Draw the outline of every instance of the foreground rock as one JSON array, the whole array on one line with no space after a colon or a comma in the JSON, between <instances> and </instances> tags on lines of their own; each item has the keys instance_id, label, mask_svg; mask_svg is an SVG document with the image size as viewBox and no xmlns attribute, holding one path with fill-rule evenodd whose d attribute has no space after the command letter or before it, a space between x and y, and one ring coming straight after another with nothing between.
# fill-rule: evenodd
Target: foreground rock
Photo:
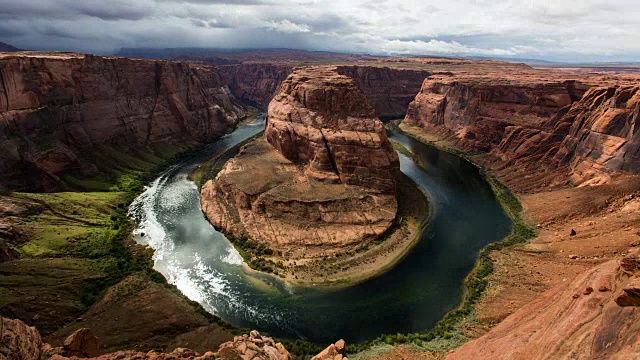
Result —
<instances>
[{"instance_id":1,"label":"foreground rock","mask_svg":"<svg viewBox=\"0 0 640 360\"><path fill-rule=\"evenodd\" d=\"M115 146L130 150L159 147L174 144L182 146L209 141L223 134L244 115L244 109L228 91L219 73L212 68L164 61L136 60L75 54L18 53L0 55L0 146L3 151L0 155L0 182L9 189L56 190L64 187L64 175L72 171L94 176L99 161L90 157L91 152L101 146Z\"/></svg>"},{"instance_id":2,"label":"foreground rock","mask_svg":"<svg viewBox=\"0 0 640 360\"><path fill-rule=\"evenodd\" d=\"M464 345L446 357L450 360L461 359L536 359L597 358L630 359L640 357L640 310L636 296L638 289L638 256L637 252L623 260L613 260L602 264L580 275L570 283L561 285L547 292L543 296L528 304L507 318L485 335Z\"/></svg>"},{"instance_id":3,"label":"foreground rock","mask_svg":"<svg viewBox=\"0 0 640 360\"><path fill-rule=\"evenodd\" d=\"M31 360L86 358L106 360L126 359L155 360L206 360L221 359L234 360L292 360L291 355L281 343L276 343L271 337L262 336L258 331L253 331L248 335L237 336L231 341L221 344L216 352L212 351L201 353L185 348L177 348L170 352L159 352L155 351L143 352L126 350L100 355L98 346L99 340L93 336L90 329L81 329L75 332L66 339L63 347L54 348L43 341L38 331L34 328L28 326L21 321L0 318L0 360L6 360L20 359ZM315 360L327 360L346 359L345 352L345 342L341 339L313 358Z\"/></svg>"},{"instance_id":4,"label":"foreground rock","mask_svg":"<svg viewBox=\"0 0 640 360\"><path fill-rule=\"evenodd\" d=\"M352 251L383 235L393 223L397 212L396 181L399 171L399 159L388 140L383 124L376 119L372 109L351 78L337 74L333 68L319 67L295 71L282 85L281 91L270 104L264 139L256 141L246 146L239 155L228 163L215 179L206 182L201 191L202 209L212 224L226 233L242 246L261 249L255 256L274 255L274 264L282 261L281 268Z\"/></svg>"}]
</instances>

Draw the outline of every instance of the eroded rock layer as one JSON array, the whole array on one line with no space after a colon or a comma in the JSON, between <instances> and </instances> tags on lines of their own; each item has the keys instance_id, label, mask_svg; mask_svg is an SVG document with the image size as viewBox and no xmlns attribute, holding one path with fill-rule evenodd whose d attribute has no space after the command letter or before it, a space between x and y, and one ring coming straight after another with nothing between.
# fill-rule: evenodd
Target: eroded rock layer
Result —
<instances>
[{"instance_id":1,"label":"eroded rock layer","mask_svg":"<svg viewBox=\"0 0 640 360\"><path fill-rule=\"evenodd\" d=\"M61 176L69 166L77 164L83 152L96 146L120 144L132 149L157 144L192 143L210 141L237 123L244 110L229 92L218 72L206 67L198 67L173 62L111 58L74 54L30 54L4 55L0 59L0 177L10 188L26 188L42 190L57 189ZM26 179L38 180L27 184ZM91 165L84 164L83 171Z\"/></svg>"},{"instance_id":2,"label":"eroded rock layer","mask_svg":"<svg viewBox=\"0 0 640 360\"><path fill-rule=\"evenodd\" d=\"M504 320L487 334L466 344L448 356L447 360L464 359L588 359L602 358L613 359L628 359L640 357L640 312L638 296L638 258L637 253L621 260L613 260L599 265L579 276L569 284L562 284L522 308Z\"/></svg>"},{"instance_id":3,"label":"eroded rock layer","mask_svg":"<svg viewBox=\"0 0 640 360\"><path fill-rule=\"evenodd\" d=\"M593 87L578 101L560 111L540 129L528 129L518 126L507 128L506 135L498 149L501 155L518 163L537 162L549 167L570 166L572 182L578 184L587 181L591 184L608 180L608 174L622 171L636 174L640 173L640 133L637 126L640 110L640 88L636 86L622 86L618 87Z\"/></svg>"},{"instance_id":4,"label":"eroded rock layer","mask_svg":"<svg viewBox=\"0 0 640 360\"><path fill-rule=\"evenodd\" d=\"M531 81L520 79L501 79L476 77L434 76L425 80L420 92L409 106L405 121L414 125L445 133L460 147L472 151L490 151L503 140L506 128L513 125L524 125L528 127L540 127L562 108L581 98L588 87L574 81Z\"/></svg>"},{"instance_id":5,"label":"eroded rock layer","mask_svg":"<svg viewBox=\"0 0 640 360\"><path fill-rule=\"evenodd\" d=\"M368 100L378 117L384 117L389 118L393 117L404 116L409 105L420 91L424 79L431 75L431 72L422 70L395 69L387 67L359 66L338 66L336 69L339 74L353 78L361 91Z\"/></svg>"},{"instance_id":6,"label":"eroded rock layer","mask_svg":"<svg viewBox=\"0 0 640 360\"><path fill-rule=\"evenodd\" d=\"M381 236L392 224L397 212L395 191L399 165L398 157L387 138L384 127L350 78L337 74L333 68L321 67L295 71L283 84L280 92L271 103L264 138L245 146L238 156L230 161L214 180L207 181L201 190L201 206L209 220L233 238L248 238L267 245L276 251L298 259L309 259L352 250L365 242Z\"/></svg>"},{"instance_id":7,"label":"eroded rock layer","mask_svg":"<svg viewBox=\"0 0 640 360\"><path fill-rule=\"evenodd\" d=\"M376 118L373 110L352 79L338 74L332 67L316 67L295 71L283 82L281 92L270 102L265 138L271 144L286 158L294 162L306 164L305 172L321 181L335 182L366 187L388 193L395 192L395 179L399 169L398 157L387 138L384 125Z\"/></svg>"}]
</instances>

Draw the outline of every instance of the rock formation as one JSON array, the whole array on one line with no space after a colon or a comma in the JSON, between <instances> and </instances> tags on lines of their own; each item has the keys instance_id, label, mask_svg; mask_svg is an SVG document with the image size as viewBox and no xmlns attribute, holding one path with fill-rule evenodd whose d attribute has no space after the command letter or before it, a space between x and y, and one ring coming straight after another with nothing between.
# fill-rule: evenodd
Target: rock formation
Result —
<instances>
[{"instance_id":1,"label":"rock formation","mask_svg":"<svg viewBox=\"0 0 640 360\"><path fill-rule=\"evenodd\" d=\"M453 76L449 77L435 76L425 80L421 91L409 107L405 122L422 127L426 132L449 141L456 147L467 151L492 153L502 160L501 167L507 169L514 166L524 166L529 173L534 168L542 167L550 170L567 167L573 184L606 182L609 173L618 172L640 173L640 148L636 124L640 107L640 93L638 86L624 83L620 86L592 87L584 82L547 79L543 77L534 79L513 77L502 80L487 78Z\"/></svg>"},{"instance_id":2,"label":"rock formation","mask_svg":"<svg viewBox=\"0 0 640 360\"><path fill-rule=\"evenodd\" d=\"M409 106L405 122L446 134L458 147L472 151L490 151L504 139L506 128L513 125L525 125L529 127L539 127L562 108L579 99L588 87L574 81L551 81L510 78L499 79L470 76L466 77L456 76L434 76L425 80L419 93Z\"/></svg>"},{"instance_id":3,"label":"rock formation","mask_svg":"<svg viewBox=\"0 0 640 360\"><path fill-rule=\"evenodd\" d=\"M266 245L291 259L311 259L351 250L382 235L391 226L397 211L395 192L399 163L397 155L388 140L384 128L351 78L337 74L333 68L316 67L294 71L282 85L280 93L271 101L264 138L268 141L260 140L245 147L238 156L230 161L214 180L209 181L202 187L201 202L203 211L214 225L236 239L251 239Z\"/></svg>"},{"instance_id":4,"label":"rock formation","mask_svg":"<svg viewBox=\"0 0 640 360\"><path fill-rule=\"evenodd\" d=\"M333 344L330 345L320 353L312 358L312 360L339 360L348 359L345 355L345 340L340 340Z\"/></svg>"},{"instance_id":5,"label":"rock formation","mask_svg":"<svg viewBox=\"0 0 640 360\"><path fill-rule=\"evenodd\" d=\"M267 107L272 98L278 93L281 84L292 71L292 67L288 65L261 63L249 63L246 64L223 66L218 67L220 74L231 91L237 98L249 101Z\"/></svg>"},{"instance_id":6,"label":"rock formation","mask_svg":"<svg viewBox=\"0 0 640 360\"><path fill-rule=\"evenodd\" d=\"M15 55L5 54L0 57L0 154L0 180L10 188L46 190L60 188L60 176L74 166L84 171L91 168L91 164L78 165L92 148L102 145L121 145L132 149L164 144L207 142L224 133L243 116L243 108L228 91L219 73L209 68L163 61L136 60L63 53L58 54L20 53Z\"/></svg>"},{"instance_id":7,"label":"rock formation","mask_svg":"<svg viewBox=\"0 0 640 360\"><path fill-rule=\"evenodd\" d=\"M409 105L420 91L423 81L432 73L428 71L422 70L397 69L386 67L362 66L338 66L336 69L339 74L350 77L355 80L360 90L370 103L378 117L384 117L388 118L405 116Z\"/></svg>"},{"instance_id":8,"label":"rock formation","mask_svg":"<svg viewBox=\"0 0 640 360\"><path fill-rule=\"evenodd\" d=\"M217 352L209 351L202 354L186 348L179 348L167 353L151 351L145 353L133 350L126 350L100 355L98 345L98 339L91 335L91 329L80 329L66 339L63 347L55 348L44 342L36 329L28 326L19 320L11 320L0 317L0 360L12 360L17 359L40 360L54 359L61 360L72 358L86 358L106 360L126 359L155 360L212 360L216 359L233 360L241 359L252 360L292 360L291 355L281 343L276 343L271 337L262 336L258 331L251 331L249 335L236 336L233 340L220 345ZM315 360L328 360L345 359L345 342L341 339L313 358Z\"/></svg>"},{"instance_id":9,"label":"rock formation","mask_svg":"<svg viewBox=\"0 0 640 360\"><path fill-rule=\"evenodd\" d=\"M217 354L220 358L229 359L244 359L267 360L291 360L291 356L281 343L276 343L272 338L261 336L260 333L254 330L248 335L236 336L233 341L228 342L221 345Z\"/></svg>"},{"instance_id":10,"label":"rock formation","mask_svg":"<svg viewBox=\"0 0 640 360\"><path fill-rule=\"evenodd\" d=\"M447 356L447 360L466 359L565 359L569 358L580 359L590 358L625 359L640 357L640 308L637 300L638 282L638 254L634 253L621 261L613 260L599 265L579 276L569 284L563 284L549 291L536 300L526 305L504 320L487 334L464 345Z\"/></svg>"}]
</instances>

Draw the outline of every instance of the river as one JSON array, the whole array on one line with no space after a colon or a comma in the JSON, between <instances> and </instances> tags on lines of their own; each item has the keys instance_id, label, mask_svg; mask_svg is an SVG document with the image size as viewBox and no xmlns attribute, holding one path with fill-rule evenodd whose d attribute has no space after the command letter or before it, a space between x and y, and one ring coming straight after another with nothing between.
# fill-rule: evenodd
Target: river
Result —
<instances>
[{"instance_id":1,"label":"river","mask_svg":"<svg viewBox=\"0 0 640 360\"><path fill-rule=\"evenodd\" d=\"M229 149L263 130L264 117L257 123L239 126L237 130L207 146L203 151L170 167L149 185L130 207L130 216L138 222L133 235L137 241L154 249L155 268L189 298L203 305L205 309L234 325L266 332L273 336L297 338L324 343L343 338L350 343L370 340L384 334L406 333L428 330L461 300L463 280L473 266L481 248L506 236L511 228L511 223L477 168L460 157L441 151L398 133L391 133L389 138L402 144L413 153L420 167L410 158L400 154L401 171L415 181L428 197L432 214L419 242L401 262L389 271L371 280L342 289L295 288L271 277L246 273L242 265L242 258L226 238L208 223L200 210L198 188L187 176L201 163Z\"/></svg>"}]
</instances>

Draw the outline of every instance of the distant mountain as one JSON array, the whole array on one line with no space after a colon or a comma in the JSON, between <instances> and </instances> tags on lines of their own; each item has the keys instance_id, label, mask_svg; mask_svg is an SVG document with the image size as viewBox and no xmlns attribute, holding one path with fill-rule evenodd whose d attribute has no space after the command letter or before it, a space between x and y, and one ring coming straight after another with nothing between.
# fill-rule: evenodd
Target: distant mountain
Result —
<instances>
[{"instance_id":1,"label":"distant mountain","mask_svg":"<svg viewBox=\"0 0 640 360\"><path fill-rule=\"evenodd\" d=\"M0 43L0 52L12 52L23 51L20 49L5 43L1 42Z\"/></svg>"}]
</instances>

